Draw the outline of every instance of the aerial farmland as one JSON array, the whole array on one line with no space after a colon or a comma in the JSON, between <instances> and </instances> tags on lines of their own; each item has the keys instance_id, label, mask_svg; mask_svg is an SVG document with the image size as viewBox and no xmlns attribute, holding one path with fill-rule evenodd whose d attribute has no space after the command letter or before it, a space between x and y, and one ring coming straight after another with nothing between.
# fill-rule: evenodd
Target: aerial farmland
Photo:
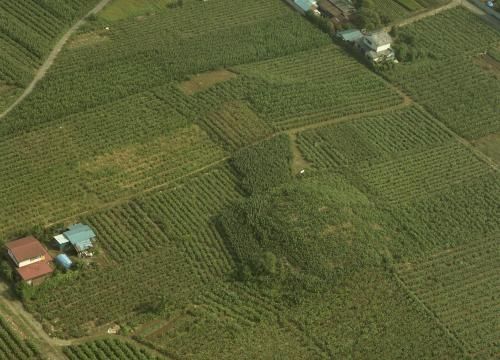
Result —
<instances>
[{"instance_id":1,"label":"aerial farmland","mask_svg":"<svg viewBox=\"0 0 500 360\"><path fill-rule=\"evenodd\" d=\"M500 20L468 1L400 0L288 0L6 0L0 6L0 359L113 360L209 359L498 359L500 355L500 172Z\"/></svg>"}]
</instances>

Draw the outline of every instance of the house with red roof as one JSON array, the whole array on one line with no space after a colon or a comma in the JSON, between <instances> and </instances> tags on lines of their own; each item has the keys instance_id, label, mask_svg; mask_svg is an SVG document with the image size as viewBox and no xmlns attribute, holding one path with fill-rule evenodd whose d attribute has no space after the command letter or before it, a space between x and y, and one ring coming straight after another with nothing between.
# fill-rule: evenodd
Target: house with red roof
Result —
<instances>
[{"instance_id":1,"label":"house with red roof","mask_svg":"<svg viewBox=\"0 0 500 360\"><path fill-rule=\"evenodd\" d=\"M22 280L30 284L37 284L43 281L44 278L52 273L53 269L50 264L52 258L44 246L33 236L30 236L6 243L7 252L9 256L15 264L17 273L18 273Z\"/></svg>"}]
</instances>

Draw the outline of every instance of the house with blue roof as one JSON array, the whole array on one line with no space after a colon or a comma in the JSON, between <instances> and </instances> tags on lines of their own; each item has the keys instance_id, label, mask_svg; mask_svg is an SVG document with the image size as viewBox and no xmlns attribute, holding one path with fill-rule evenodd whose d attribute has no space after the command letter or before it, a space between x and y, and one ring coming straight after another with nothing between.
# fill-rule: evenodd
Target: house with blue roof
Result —
<instances>
[{"instance_id":1,"label":"house with blue roof","mask_svg":"<svg viewBox=\"0 0 500 360\"><path fill-rule=\"evenodd\" d=\"M93 247L93 242L97 236L92 229L87 225L79 223L70 226L67 231L62 234L62 237L74 247L78 254L85 252Z\"/></svg>"},{"instance_id":2,"label":"house with blue roof","mask_svg":"<svg viewBox=\"0 0 500 360\"><path fill-rule=\"evenodd\" d=\"M347 29L349 30L340 31L336 33L336 36L342 40L348 42L354 43L363 38L363 35L360 30L356 29Z\"/></svg>"}]
</instances>

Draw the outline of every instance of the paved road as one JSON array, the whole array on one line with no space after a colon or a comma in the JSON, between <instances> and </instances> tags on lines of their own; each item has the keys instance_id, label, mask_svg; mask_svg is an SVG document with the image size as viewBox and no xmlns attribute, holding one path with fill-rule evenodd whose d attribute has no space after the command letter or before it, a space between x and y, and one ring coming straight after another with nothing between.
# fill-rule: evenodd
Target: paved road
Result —
<instances>
[{"instance_id":1,"label":"paved road","mask_svg":"<svg viewBox=\"0 0 500 360\"><path fill-rule=\"evenodd\" d=\"M24 91L19 98L16 99L4 112L0 114L0 119L4 118L11 111L29 95L33 90L38 82L44 77L48 70L52 65L57 56L67 41L70 37L77 29L83 25L87 16L98 13L110 0L101 0L98 4L83 17L74 24L61 38L54 47L45 61L42 65L37 71L32 81L29 85Z\"/></svg>"}]
</instances>

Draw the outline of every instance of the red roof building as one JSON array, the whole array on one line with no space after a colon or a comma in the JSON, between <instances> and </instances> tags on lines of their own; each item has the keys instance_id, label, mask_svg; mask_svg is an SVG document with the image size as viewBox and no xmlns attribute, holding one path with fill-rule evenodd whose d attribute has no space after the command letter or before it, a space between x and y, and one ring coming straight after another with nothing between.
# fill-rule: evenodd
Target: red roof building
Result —
<instances>
[{"instance_id":1,"label":"red roof building","mask_svg":"<svg viewBox=\"0 0 500 360\"><path fill-rule=\"evenodd\" d=\"M9 255L17 267L16 271L20 275L21 279L29 283L38 282L45 276L53 272L53 270L49 263L52 259L46 249L37 239L32 236L29 236L24 238L13 241L6 244L6 247ZM34 281L38 279L39 281Z\"/></svg>"},{"instance_id":2,"label":"red roof building","mask_svg":"<svg viewBox=\"0 0 500 360\"><path fill-rule=\"evenodd\" d=\"M41 261L36 263L16 269L22 280L29 283L36 280L44 277L50 274L54 271L47 261Z\"/></svg>"},{"instance_id":3,"label":"red roof building","mask_svg":"<svg viewBox=\"0 0 500 360\"><path fill-rule=\"evenodd\" d=\"M44 246L35 238L33 236L29 236L24 238L13 241L6 244L6 247L10 256L17 266L20 267L26 266L32 263L44 260L50 261L51 258Z\"/></svg>"}]
</instances>

